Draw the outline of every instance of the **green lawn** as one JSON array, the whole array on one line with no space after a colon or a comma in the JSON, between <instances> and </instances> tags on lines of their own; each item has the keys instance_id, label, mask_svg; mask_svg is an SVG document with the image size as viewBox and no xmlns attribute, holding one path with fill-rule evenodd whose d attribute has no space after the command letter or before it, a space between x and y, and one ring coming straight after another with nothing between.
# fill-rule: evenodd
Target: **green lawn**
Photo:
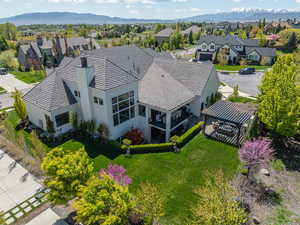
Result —
<instances>
[{"instance_id":1,"label":"green lawn","mask_svg":"<svg viewBox=\"0 0 300 225\"><path fill-rule=\"evenodd\" d=\"M257 70L264 70L272 67L268 66L262 66L248 65L244 66L236 65L223 65L215 64L215 66L216 70L233 71L238 71L244 68L251 67L251 68L255 68Z\"/></svg>"},{"instance_id":2,"label":"green lawn","mask_svg":"<svg viewBox=\"0 0 300 225\"><path fill-rule=\"evenodd\" d=\"M235 97L231 96L228 98L228 101L238 103L252 103L256 104L257 102L256 100L245 97L239 96Z\"/></svg>"},{"instance_id":3,"label":"green lawn","mask_svg":"<svg viewBox=\"0 0 300 225\"><path fill-rule=\"evenodd\" d=\"M232 178L236 173L239 163L237 153L237 149L231 146L208 139L202 135L197 135L194 139L183 148L180 153L175 153L171 152L167 153L145 154L133 155L127 157L116 152L111 155L107 155L104 148L104 155L100 153L103 149L99 148L96 150L101 154L93 159L97 171L111 163L122 165L127 169L129 176L134 180L130 187L131 192L135 193L140 183L147 182L155 184L166 198L165 205L166 215L162 224L185 224L186 219L190 217L190 209L196 200L196 196L192 193L194 189L203 183L203 174L207 171L215 171L218 169L223 169L225 174L228 178ZM66 148L77 149L84 146L76 141L70 141L60 146Z\"/></svg>"},{"instance_id":4,"label":"green lawn","mask_svg":"<svg viewBox=\"0 0 300 225\"><path fill-rule=\"evenodd\" d=\"M37 71L27 72L13 71L9 73L16 75L15 76L16 78L29 84L38 82L42 81L45 77L44 71Z\"/></svg>"}]
</instances>

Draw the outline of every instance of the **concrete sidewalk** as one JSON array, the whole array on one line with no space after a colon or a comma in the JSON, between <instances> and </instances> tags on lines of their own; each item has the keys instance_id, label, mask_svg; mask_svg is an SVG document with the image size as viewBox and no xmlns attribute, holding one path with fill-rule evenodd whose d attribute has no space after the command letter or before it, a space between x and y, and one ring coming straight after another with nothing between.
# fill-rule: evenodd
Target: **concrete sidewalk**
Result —
<instances>
[{"instance_id":1,"label":"concrete sidewalk","mask_svg":"<svg viewBox=\"0 0 300 225\"><path fill-rule=\"evenodd\" d=\"M37 216L25 225L67 225L67 223L63 220L50 208L49 208Z\"/></svg>"},{"instance_id":2,"label":"concrete sidewalk","mask_svg":"<svg viewBox=\"0 0 300 225\"><path fill-rule=\"evenodd\" d=\"M223 97L225 98L223 99L227 99L229 96L233 94L233 88L231 88L231 87L227 85L223 86L221 85L219 88L219 92L221 92ZM254 99L257 99L248 94L243 92L239 91L239 96L246 97L250 99L256 100Z\"/></svg>"},{"instance_id":3,"label":"concrete sidewalk","mask_svg":"<svg viewBox=\"0 0 300 225\"><path fill-rule=\"evenodd\" d=\"M18 80L15 76L11 74L6 74L8 75L1 75L0 78L0 86L4 88L7 92L12 92L16 89L21 90L31 88L33 87L33 85L25 83L25 82Z\"/></svg>"}]
</instances>

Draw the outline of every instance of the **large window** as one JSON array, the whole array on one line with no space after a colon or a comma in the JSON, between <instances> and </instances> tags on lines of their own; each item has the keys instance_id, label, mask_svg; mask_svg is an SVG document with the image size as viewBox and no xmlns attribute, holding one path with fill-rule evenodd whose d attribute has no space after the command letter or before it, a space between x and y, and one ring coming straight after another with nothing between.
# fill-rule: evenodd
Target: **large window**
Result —
<instances>
[{"instance_id":1,"label":"large window","mask_svg":"<svg viewBox=\"0 0 300 225\"><path fill-rule=\"evenodd\" d=\"M55 116L56 126L59 127L69 123L69 112L65 112L65 113Z\"/></svg>"},{"instance_id":2,"label":"large window","mask_svg":"<svg viewBox=\"0 0 300 225\"><path fill-rule=\"evenodd\" d=\"M130 92L125 93L116 97L112 98L112 106L113 116L114 126L116 126L130 119L135 117L135 108L134 91L130 91Z\"/></svg>"},{"instance_id":3,"label":"large window","mask_svg":"<svg viewBox=\"0 0 300 225\"><path fill-rule=\"evenodd\" d=\"M143 117L146 117L146 107L143 105L139 105L138 107L139 111L139 115Z\"/></svg>"}]
</instances>

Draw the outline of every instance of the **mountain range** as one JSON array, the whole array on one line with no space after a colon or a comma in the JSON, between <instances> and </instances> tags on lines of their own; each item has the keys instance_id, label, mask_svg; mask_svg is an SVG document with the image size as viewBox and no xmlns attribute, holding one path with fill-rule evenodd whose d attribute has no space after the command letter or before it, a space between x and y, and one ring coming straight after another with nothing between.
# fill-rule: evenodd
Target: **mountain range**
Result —
<instances>
[{"instance_id":1,"label":"mountain range","mask_svg":"<svg viewBox=\"0 0 300 225\"><path fill-rule=\"evenodd\" d=\"M300 11L278 10L247 9L242 10L226 12L222 12L213 14L206 14L185 18L169 20L153 19L122 18L118 17L112 17L108 16L85 13L57 12L31 13L23 14L11 17L4 18L0 18L0 23L10 22L19 25L42 24L123 24L146 23L162 23L185 22L218 22L222 21L237 22L256 21L264 18L268 21L276 21L280 19L284 20L289 19L300 19Z\"/></svg>"}]
</instances>

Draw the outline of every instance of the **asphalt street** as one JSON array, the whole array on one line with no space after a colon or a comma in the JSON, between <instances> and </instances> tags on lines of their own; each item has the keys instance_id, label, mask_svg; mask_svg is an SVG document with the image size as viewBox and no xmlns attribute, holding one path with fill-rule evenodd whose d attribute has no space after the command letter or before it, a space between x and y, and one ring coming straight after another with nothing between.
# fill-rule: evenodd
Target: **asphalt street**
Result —
<instances>
[{"instance_id":1,"label":"asphalt street","mask_svg":"<svg viewBox=\"0 0 300 225\"><path fill-rule=\"evenodd\" d=\"M220 79L220 81L226 84L231 87L238 85L240 91L250 95L251 96L256 97L259 93L258 87L260 84L264 72L256 72L255 74L247 75L241 75L238 73L224 73L218 72L218 75Z\"/></svg>"}]
</instances>

